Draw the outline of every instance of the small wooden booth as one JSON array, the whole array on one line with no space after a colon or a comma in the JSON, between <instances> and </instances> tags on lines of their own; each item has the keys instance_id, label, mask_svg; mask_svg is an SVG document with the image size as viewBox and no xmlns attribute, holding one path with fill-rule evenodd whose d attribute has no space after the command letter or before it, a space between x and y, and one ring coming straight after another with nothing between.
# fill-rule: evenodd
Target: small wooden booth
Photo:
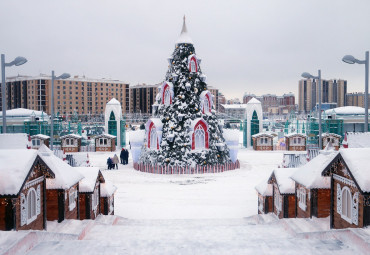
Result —
<instances>
[{"instance_id":1,"label":"small wooden booth","mask_svg":"<svg viewBox=\"0 0 370 255\"><path fill-rule=\"evenodd\" d=\"M50 149L44 145L37 151L46 166L54 172L55 178L46 180L46 192L47 214L47 220L52 221L57 220L61 222L65 219L78 219L79 214L78 201L79 182L83 177L72 167L53 153Z\"/></svg>"},{"instance_id":2,"label":"small wooden booth","mask_svg":"<svg viewBox=\"0 0 370 255\"><path fill-rule=\"evenodd\" d=\"M335 229L350 228L362 228L370 225L370 181L369 176L370 156L370 148L351 148L340 150L339 154L333 159L329 166L322 173L323 176L331 176L332 188L332 202L331 200L332 209L330 215L330 227Z\"/></svg>"},{"instance_id":3,"label":"small wooden booth","mask_svg":"<svg viewBox=\"0 0 370 255\"><path fill-rule=\"evenodd\" d=\"M101 135L95 136L95 151L108 151L112 152L116 150L116 136L115 136L108 134L103 134Z\"/></svg>"},{"instance_id":4,"label":"small wooden booth","mask_svg":"<svg viewBox=\"0 0 370 255\"><path fill-rule=\"evenodd\" d=\"M274 170L268 181L268 184L272 184L273 194L273 212L279 219L284 218L296 218L296 203L295 186L295 182L290 178L294 172L298 170L297 168L279 168Z\"/></svg>"},{"instance_id":5,"label":"small wooden booth","mask_svg":"<svg viewBox=\"0 0 370 255\"><path fill-rule=\"evenodd\" d=\"M306 139L307 139L306 135L302 134L294 133L289 134L285 135L286 145L287 150L290 151L305 151L306 149Z\"/></svg>"},{"instance_id":6,"label":"small wooden booth","mask_svg":"<svg viewBox=\"0 0 370 255\"><path fill-rule=\"evenodd\" d=\"M258 194L258 214L264 214L268 213L273 212L273 188L272 184L268 184L268 179L263 181L255 187L256 190Z\"/></svg>"},{"instance_id":7,"label":"small wooden booth","mask_svg":"<svg viewBox=\"0 0 370 255\"><path fill-rule=\"evenodd\" d=\"M117 189L117 187L108 182L106 182L100 184L100 212L105 215L114 215L114 195Z\"/></svg>"},{"instance_id":8,"label":"small wooden booth","mask_svg":"<svg viewBox=\"0 0 370 255\"><path fill-rule=\"evenodd\" d=\"M264 133L257 133L259 134L252 135L253 143L253 149L259 151L272 151L273 149L273 140L274 136L270 134Z\"/></svg>"},{"instance_id":9,"label":"small wooden booth","mask_svg":"<svg viewBox=\"0 0 370 255\"><path fill-rule=\"evenodd\" d=\"M330 141L331 143L331 145L336 149L334 150L339 150L340 146L341 136L334 133L323 133L322 136L322 149L323 149L327 146Z\"/></svg>"},{"instance_id":10,"label":"small wooden booth","mask_svg":"<svg viewBox=\"0 0 370 255\"><path fill-rule=\"evenodd\" d=\"M79 187L80 192L79 196L80 214L80 220L89 219L95 219L100 213L100 184L105 182L104 178L99 168L95 167L75 167L74 169L85 177L80 181Z\"/></svg>"},{"instance_id":11,"label":"small wooden booth","mask_svg":"<svg viewBox=\"0 0 370 255\"><path fill-rule=\"evenodd\" d=\"M322 177L322 171L330 166L331 161L335 158L338 152L332 150L323 152L301 167L290 177L295 181L295 185L297 200L297 218L312 218L312 216L319 218L327 218L330 214L330 206L331 184L330 177Z\"/></svg>"},{"instance_id":12,"label":"small wooden booth","mask_svg":"<svg viewBox=\"0 0 370 255\"><path fill-rule=\"evenodd\" d=\"M35 135L31 136L31 148L34 149L39 149L44 143L45 145L45 146L49 147L50 138L51 137L46 135L40 134Z\"/></svg>"},{"instance_id":13,"label":"small wooden booth","mask_svg":"<svg viewBox=\"0 0 370 255\"><path fill-rule=\"evenodd\" d=\"M81 136L74 134L70 134L60 137L61 141L61 145L62 149L65 153L70 152L80 152L81 148L81 144L82 136Z\"/></svg>"},{"instance_id":14,"label":"small wooden booth","mask_svg":"<svg viewBox=\"0 0 370 255\"><path fill-rule=\"evenodd\" d=\"M54 173L48 168L44 167L41 158L37 155L37 151L25 149L18 149L14 150L0 150L0 180L2 180L0 187L0 230L41 230L46 229L46 206L45 201L46 191L45 178L54 178ZM13 175L13 179L8 177Z\"/></svg>"}]
</instances>

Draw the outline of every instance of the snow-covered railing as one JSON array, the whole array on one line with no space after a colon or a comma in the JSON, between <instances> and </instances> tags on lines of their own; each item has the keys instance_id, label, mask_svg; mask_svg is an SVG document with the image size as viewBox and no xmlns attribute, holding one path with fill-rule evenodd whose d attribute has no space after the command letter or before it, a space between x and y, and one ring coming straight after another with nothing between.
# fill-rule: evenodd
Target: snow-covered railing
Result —
<instances>
[{"instance_id":1,"label":"snow-covered railing","mask_svg":"<svg viewBox=\"0 0 370 255\"><path fill-rule=\"evenodd\" d=\"M192 167L188 166L184 167L176 166L169 166L165 165L163 166L159 165L143 164L134 163L134 169L138 170L138 171L156 174L193 174L214 173L218 173L226 171L233 170L240 168L240 164L238 160L234 163L232 162L224 164L209 165Z\"/></svg>"}]
</instances>

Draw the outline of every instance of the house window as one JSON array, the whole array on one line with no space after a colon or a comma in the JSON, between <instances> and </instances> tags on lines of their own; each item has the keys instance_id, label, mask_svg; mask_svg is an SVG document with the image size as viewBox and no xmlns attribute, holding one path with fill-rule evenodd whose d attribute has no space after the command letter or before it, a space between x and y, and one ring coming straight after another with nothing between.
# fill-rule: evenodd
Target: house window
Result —
<instances>
[{"instance_id":1,"label":"house window","mask_svg":"<svg viewBox=\"0 0 370 255\"><path fill-rule=\"evenodd\" d=\"M153 149L157 149L157 134L156 129L154 126L152 129L151 127L150 134L150 148Z\"/></svg>"},{"instance_id":2,"label":"house window","mask_svg":"<svg viewBox=\"0 0 370 255\"><path fill-rule=\"evenodd\" d=\"M195 137L194 135L195 141L195 149L204 149L205 147L205 132L202 126L200 125L199 124L195 131Z\"/></svg>"},{"instance_id":3,"label":"house window","mask_svg":"<svg viewBox=\"0 0 370 255\"><path fill-rule=\"evenodd\" d=\"M303 188L299 188L297 191L297 195L299 202L299 206L302 210L306 211L306 190Z\"/></svg>"},{"instance_id":4,"label":"house window","mask_svg":"<svg viewBox=\"0 0 370 255\"><path fill-rule=\"evenodd\" d=\"M351 223L352 223L352 212L351 214L352 208L352 196L350 191L348 187L344 187L342 190L342 212L341 214L342 218Z\"/></svg>"},{"instance_id":5,"label":"house window","mask_svg":"<svg viewBox=\"0 0 370 255\"><path fill-rule=\"evenodd\" d=\"M100 138L99 140L99 144L102 145L107 145L107 138Z\"/></svg>"},{"instance_id":6,"label":"house window","mask_svg":"<svg viewBox=\"0 0 370 255\"><path fill-rule=\"evenodd\" d=\"M277 187L275 187L274 198L274 203L277 213L278 214L279 214L282 208L282 198L279 192L278 191Z\"/></svg>"},{"instance_id":7,"label":"house window","mask_svg":"<svg viewBox=\"0 0 370 255\"><path fill-rule=\"evenodd\" d=\"M72 138L66 138L66 145L68 145L69 147L69 145L73 146L74 144L74 139Z\"/></svg>"},{"instance_id":8,"label":"house window","mask_svg":"<svg viewBox=\"0 0 370 255\"><path fill-rule=\"evenodd\" d=\"M171 101L171 94L169 89L168 88L165 90L164 97L164 104L166 105L170 105Z\"/></svg>"},{"instance_id":9,"label":"house window","mask_svg":"<svg viewBox=\"0 0 370 255\"><path fill-rule=\"evenodd\" d=\"M69 211L71 211L76 207L76 203L77 193L75 189L73 187L69 192Z\"/></svg>"},{"instance_id":10,"label":"house window","mask_svg":"<svg viewBox=\"0 0 370 255\"><path fill-rule=\"evenodd\" d=\"M28 224L32 222L37 218L36 207L37 200L36 199L36 192L34 188L30 188L27 195L27 224Z\"/></svg>"},{"instance_id":11,"label":"house window","mask_svg":"<svg viewBox=\"0 0 370 255\"><path fill-rule=\"evenodd\" d=\"M41 142L40 139L33 139L32 142L32 146L36 147L40 146Z\"/></svg>"}]
</instances>

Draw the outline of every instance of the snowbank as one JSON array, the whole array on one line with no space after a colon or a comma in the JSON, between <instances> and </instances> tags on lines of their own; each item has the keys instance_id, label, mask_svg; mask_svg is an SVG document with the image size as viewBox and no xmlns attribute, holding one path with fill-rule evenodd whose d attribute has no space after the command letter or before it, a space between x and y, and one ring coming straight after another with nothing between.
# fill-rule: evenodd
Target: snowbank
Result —
<instances>
[{"instance_id":1,"label":"snowbank","mask_svg":"<svg viewBox=\"0 0 370 255\"><path fill-rule=\"evenodd\" d=\"M233 163L235 163L236 162L239 148L238 144L239 142L239 135L240 131L235 129L223 129L223 136L228 147L230 151L230 157Z\"/></svg>"},{"instance_id":2,"label":"snowbank","mask_svg":"<svg viewBox=\"0 0 370 255\"><path fill-rule=\"evenodd\" d=\"M145 134L145 130L138 130L136 131L131 131L130 134L130 140L131 150L133 161L134 163L138 162L141 153L141 149L144 143Z\"/></svg>"},{"instance_id":3,"label":"snowbank","mask_svg":"<svg viewBox=\"0 0 370 255\"><path fill-rule=\"evenodd\" d=\"M9 133L5 134L0 134L0 149L27 149L28 146L30 146L30 144L28 140L28 135L24 133Z\"/></svg>"}]
</instances>

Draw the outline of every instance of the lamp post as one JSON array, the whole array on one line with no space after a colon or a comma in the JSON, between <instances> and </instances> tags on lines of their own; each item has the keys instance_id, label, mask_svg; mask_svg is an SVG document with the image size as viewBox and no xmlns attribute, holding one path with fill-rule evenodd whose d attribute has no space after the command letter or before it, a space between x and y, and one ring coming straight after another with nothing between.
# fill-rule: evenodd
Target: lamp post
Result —
<instances>
[{"instance_id":1,"label":"lamp post","mask_svg":"<svg viewBox=\"0 0 370 255\"><path fill-rule=\"evenodd\" d=\"M300 75L304 78L308 78L317 79L318 81L319 99L319 110L318 108L319 114L319 149L322 149L322 127L321 110L321 100L322 102L321 93L321 70L318 70L318 76L314 76L309 73L305 72Z\"/></svg>"},{"instance_id":2,"label":"lamp post","mask_svg":"<svg viewBox=\"0 0 370 255\"><path fill-rule=\"evenodd\" d=\"M51 84L51 120L50 139L50 148L53 152L54 134L53 130L54 128L54 80L65 79L69 78L71 74L65 73L57 77L55 77L54 70L52 71Z\"/></svg>"},{"instance_id":3,"label":"lamp post","mask_svg":"<svg viewBox=\"0 0 370 255\"><path fill-rule=\"evenodd\" d=\"M345 55L342 59L343 62L350 64L356 64L354 63L361 64L365 64L365 96L364 100L365 116L364 132L368 132L368 100L369 72L369 51L366 51L365 54L365 60L359 60L354 57L351 55Z\"/></svg>"},{"instance_id":4,"label":"lamp post","mask_svg":"<svg viewBox=\"0 0 370 255\"><path fill-rule=\"evenodd\" d=\"M16 57L13 61L9 63L5 63L5 54L1 54L1 62L2 82L2 119L3 129L3 133L6 133L6 92L5 73L5 67L9 67L15 65L15 66L19 66L27 62L27 59L23 57Z\"/></svg>"}]
</instances>

